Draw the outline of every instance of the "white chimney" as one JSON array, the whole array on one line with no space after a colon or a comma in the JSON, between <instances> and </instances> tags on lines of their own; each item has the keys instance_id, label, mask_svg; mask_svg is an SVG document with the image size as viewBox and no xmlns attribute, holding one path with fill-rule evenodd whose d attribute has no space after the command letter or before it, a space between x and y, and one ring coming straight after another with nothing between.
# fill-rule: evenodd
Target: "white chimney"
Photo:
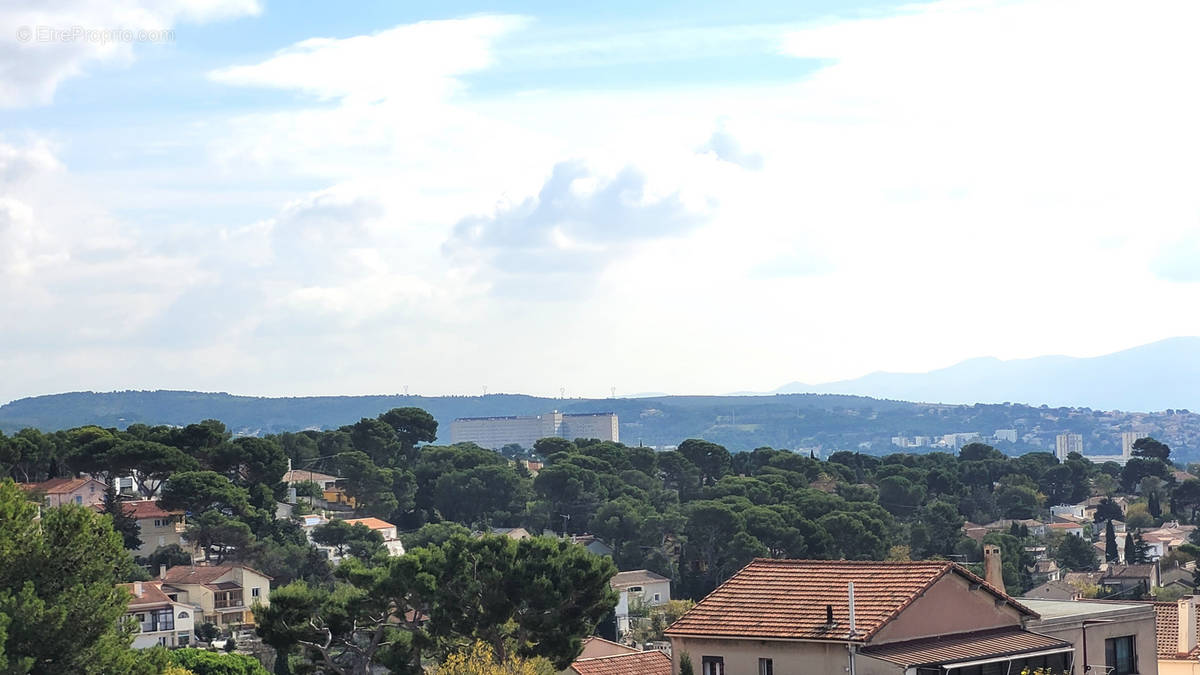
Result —
<instances>
[{"instance_id":1,"label":"white chimney","mask_svg":"<svg viewBox=\"0 0 1200 675\"><path fill-rule=\"evenodd\" d=\"M1177 601L1178 613L1178 654L1189 654L1197 645L1197 618L1195 596L1184 596Z\"/></svg>"},{"instance_id":2,"label":"white chimney","mask_svg":"<svg viewBox=\"0 0 1200 675\"><path fill-rule=\"evenodd\" d=\"M159 579L165 579L167 574L168 567L164 564L159 564Z\"/></svg>"},{"instance_id":3,"label":"white chimney","mask_svg":"<svg viewBox=\"0 0 1200 675\"><path fill-rule=\"evenodd\" d=\"M855 615L855 606L854 583L849 581L848 586L849 625L849 636L853 637L857 635Z\"/></svg>"},{"instance_id":4,"label":"white chimney","mask_svg":"<svg viewBox=\"0 0 1200 675\"><path fill-rule=\"evenodd\" d=\"M133 585L133 595L138 598L142 597L144 592L143 585L142 581L135 581Z\"/></svg>"}]
</instances>

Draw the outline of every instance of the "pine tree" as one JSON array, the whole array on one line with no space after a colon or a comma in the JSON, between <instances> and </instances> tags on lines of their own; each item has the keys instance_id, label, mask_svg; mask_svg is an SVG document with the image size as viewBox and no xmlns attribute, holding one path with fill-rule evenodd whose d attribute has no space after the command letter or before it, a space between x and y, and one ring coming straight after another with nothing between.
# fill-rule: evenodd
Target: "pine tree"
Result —
<instances>
[{"instance_id":1,"label":"pine tree","mask_svg":"<svg viewBox=\"0 0 1200 675\"><path fill-rule=\"evenodd\" d=\"M128 514L123 503L113 485L110 482L106 489L102 505L102 512L111 517L113 530L122 536L124 547L128 550L137 550L144 544L140 538L140 527L135 518Z\"/></svg>"},{"instance_id":2,"label":"pine tree","mask_svg":"<svg viewBox=\"0 0 1200 675\"><path fill-rule=\"evenodd\" d=\"M1140 529L1135 535L1134 545L1136 552L1136 560L1138 564L1143 564L1150 563L1150 547L1144 540L1140 531Z\"/></svg>"},{"instance_id":3,"label":"pine tree","mask_svg":"<svg viewBox=\"0 0 1200 675\"><path fill-rule=\"evenodd\" d=\"M1106 561L1110 563L1115 563L1119 562L1119 554L1113 521L1107 520L1105 530L1105 553Z\"/></svg>"}]
</instances>

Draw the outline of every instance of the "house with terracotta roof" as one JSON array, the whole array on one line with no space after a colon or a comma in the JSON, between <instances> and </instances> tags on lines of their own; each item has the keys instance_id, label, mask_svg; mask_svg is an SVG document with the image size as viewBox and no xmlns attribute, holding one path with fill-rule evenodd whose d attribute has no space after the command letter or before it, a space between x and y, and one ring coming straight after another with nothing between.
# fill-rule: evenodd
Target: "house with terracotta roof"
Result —
<instances>
[{"instance_id":1,"label":"house with terracotta roof","mask_svg":"<svg viewBox=\"0 0 1200 675\"><path fill-rule=\"evenodd\" d=\"M255 602L269 606L270 583L271 578L246 566L234 564L216 565L181 565L164 570L156 581L167 595L176 601L196 606L202 614L202 621L222 626L254 625L254 618L250 609Z\"/></svg>"},{"instance_id":2,"label":"house with terracotta roof","mask_svg":"<svg viewBox=\"0 0 1200 675\"><path fill-rule=\"evenodd\" d=\"M1159 675L1200 675L1200 628L1197 621L1196 597L1186 596L1175 602L1154 602L1156 617L1156 632L1157 662Z\"/></svg>"},{"instance_id":3,"label":"house with terracotta roof","mask_svg":"<svg viewBox=\"0 0 1200 675\"><path fill-rule=\"evenodd\" d=\"M135 519L139 527L139 537L142 541L141 547L132 551L135 556L147 557L159 548L172 545L178 545L195 555L193 548L183 537L186 527L186 515L181 511L167 511L161 508L158 502L153 500L137 500L122 502L125 513Z\"/></svg>"},{"instance_id":4,"label":"house with terracotta roof","mask_svg":"<svg viewBox=\"0 0 1200 675\"><path fill-rule=\"evenodd\" d=\"M17 485L32 497L36 498L44 507L55 507L67 504L73 504L91 507L102 504L106 487L104 483L93 478L57 478L38 483L22 483Z\"/></svg>"},{"instance_id":5,"label":"house with terracotta roof","mask_svg":"<svg viewBox=\"0 0 1200 675\"><path fill-rule=\"evenodd\" d=\"M670 657L659 651L635 651L630 652L589 658L577 658L565 672L574 675L672 675L672 662Z\"/></svg>"},{"instance_id":6,"label":"house with terracotta roof","mask_svg":"<svg viewBox=\"0 0 1200 675\"><path fill-rule=\"evenodd\" d=\"M1025 624L1039 618L1037 613L959 565L946 561L884 562L755 559L667 628L676 673L683 654L688 654L698 675L726 675L762 673L854 673L858 675L970 675L981 672L1018 673L1026 667L1072 668L1074 648L1068 640L1025 630Z\"/></svg>"},{"instance_id":7,"label":"house with terracotta roof","mask_svg":"<svg viewBox=\"0 0 1200 675\"><path fill-rule=\"evenodd\" d=\"M378 533L383 537L384 543L390 556L401 556L405 554L405 550L403 544L398 537L397 529L395 525L374 517L347 519L345 522L350 525L361 524Z\"/></svg>"},{"instance_id":8,"label":"house with terracotta roof","mask_svg":"<svg viewBox=\"0 0 1200 675\"><path fill-rule=\"evenodd\" d=\"M137 632L134 636L132 646L139 649L157 646L170 647L185 647L191 643L198 608L190 604L178 601L164 592L162 579L148 582L136 582L120 585L132 594L127 614L137 622Z\"/></svg>"}]
</instances>

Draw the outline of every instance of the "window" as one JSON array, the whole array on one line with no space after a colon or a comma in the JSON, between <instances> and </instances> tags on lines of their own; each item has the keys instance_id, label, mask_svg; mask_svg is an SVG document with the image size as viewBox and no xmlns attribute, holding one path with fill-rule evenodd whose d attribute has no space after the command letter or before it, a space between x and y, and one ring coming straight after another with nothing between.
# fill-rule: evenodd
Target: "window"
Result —
<instances>
[{"instance_id":1,"label":"window","mask_svg":"<svg viewBox=\"0 0 1200 675\"><path fill-rule=\"evenodd\" d=\"M715 656L702 656L702 668L701 675L725 675L725 673L723 657Z\"/></svg>"},{"instance_id":2,"label":"window","mask_svg":"<svg viewBox=\"0 0 1200 675\"><path fill-rule=\"evenodd\" d=\"M75 503L78 505L82 505L83 500L81 495L76 495L75 498Z\"/></svg>"},{"instance_id":3,"label":"window","mask_svg":"<svg viewBox=\"0 0 1200 675\"><path fill-rule=\"evenodd\" d=\"M189 613L186 611L180 611L178 615L178 618L182 619L189 618Z\"/></svg>"},{"instance_id":4,"label":"window","mask_svg":"<svg viewBox=\"0 0 1200 675\"><path fill-rule=\"evenodd\" d=\"M1134 645L1134 636L1124 636L1105 640L1105 661L1110 675L1128 675L1136 673L1136 657Z\"/></svg>"},{"instance_id":5,"label":"window","mask_svg":"<svg viewBox=\"0 0 1200 675\"><path fill-rule=\"evenodd\" d=\"M767 658L758 658L758 675L773 675L773 659Z\"/></svg>"},{"instance_id":6,"label":"window","mask_svg":"<svg viewBox=\"0 0 1200 675\"><path fill-rule=\"evenodd\" d=\"M627 592L632 593L641 593L643 590L643 588L639 586L632 586L627 589Z\"/></svg>"},{"instance_id":7,"label":"window","mask_svg":"<svg viewBox=\"0 0 1200 675\"><path fill-rule=\"evenodd\" d=\"M168 638L167 636L163 636L158 638L158 645L164 647L168 646Z\"/></svg>"},{"instance_id":8,"label":"window","mask_svg":"<svg viewBox=\"0 0 1200 675\"><path fill-rule=\"evenodd\" d=\"M177 637L177 644L182 647L186 647L190 641L190 636L185 633L179 633Z\"/></svg>"},{"instance_id":9,"label":"window","mask_svg":"<svg viewBox=\"0 0 1200 675\"><path fill-rule=\"evenodd\" d=\"M251 596L256 598L261 596L260 595L260 588L258 587L254 587L251 591Z\"/></svg>"},{"instance_id":10,"label":"window","mask_svg":"<svg viewBox=\"0 0 1200 675\"><path fill-rule=\"evenodd\" d=\"M158 546L161 547L165 546L165 536L160 535L159 537L158 535Z\"/></svg>"},{"instance_id":11,"label":"window","mask_svg":"<svg viewBox=\"0 0 1200 675\"><path fill-rule=\"evenodd\" d=\"M654 593L653 596L653 600L657 602L658 601L660 601L661 597L661 593Z\"/></svg>"}]
</instances>

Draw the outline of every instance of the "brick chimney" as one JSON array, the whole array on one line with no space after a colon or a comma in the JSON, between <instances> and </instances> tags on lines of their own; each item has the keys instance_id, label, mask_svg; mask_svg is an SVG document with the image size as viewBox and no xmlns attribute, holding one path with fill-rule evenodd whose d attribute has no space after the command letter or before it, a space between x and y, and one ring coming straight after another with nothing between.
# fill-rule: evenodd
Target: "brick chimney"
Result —
<instances>
[{"instance_id":1,"label":"brick chimney","mask_svg":"<svg viewBox=\"0 0 1200 675\"><path fill-rule=\"evenodd\" d=\"M984 556L985 578L987 582L1001 591L1005 590L1002 568L1001 551L1000 547L995 545L983 545Z\"/></svg>"},{"instance_id":2,"label":"brick chimney","mask_svg":"<svg viewBox=\"0 0 1200 675\"><path fill-rule=\"evenodd\" d=\"M1177 601L1178 613L1178 653L1187 654L1197 647L1197 616L1195 596L1184 596Z\"/></svg>"}]
</instances>

